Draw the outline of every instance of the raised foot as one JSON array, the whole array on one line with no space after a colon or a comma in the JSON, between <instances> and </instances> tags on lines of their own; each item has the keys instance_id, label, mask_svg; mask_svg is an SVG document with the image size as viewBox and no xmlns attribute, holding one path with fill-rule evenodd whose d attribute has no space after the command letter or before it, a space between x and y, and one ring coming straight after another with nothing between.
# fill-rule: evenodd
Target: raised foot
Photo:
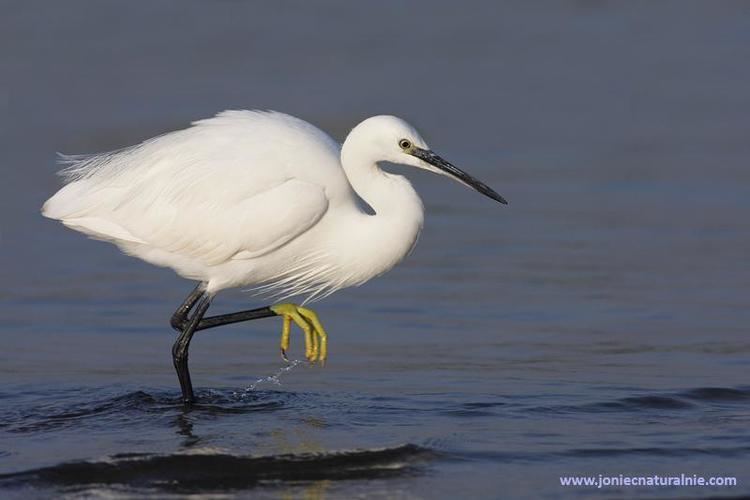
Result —
<instances>
[{"instance_id":1,"label":"raised foot","mask_svg":"<svg viewBox=\"0 0 750 500\"><path fill-rule=\"evenodd\" d=\"M315 312L309 309L290 303L283 303L269 307L272 311L283 318L283 322L281 340L281 351L283 359L288 361L286 353L289 349L291 324L293 322L303 330L305 339L305 355L308 361L324 363L327 357L327 335Z\"/></svg>"}]
</instances>

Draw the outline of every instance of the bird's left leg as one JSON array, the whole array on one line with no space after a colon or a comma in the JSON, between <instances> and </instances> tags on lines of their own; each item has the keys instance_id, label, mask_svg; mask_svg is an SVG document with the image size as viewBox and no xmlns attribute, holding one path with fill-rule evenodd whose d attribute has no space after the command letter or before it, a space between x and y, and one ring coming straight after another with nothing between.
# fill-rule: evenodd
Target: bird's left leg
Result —
<instances>
[{"instance_id":1,"label":"bird's left leg","mask_svg":"<svg viewBox=\"0 0 750 500\"><path fill-rule=\"evenodd\" d=\"M315 312L310 309L289 303L284 303L276 305L232 313L202 318L195 327L195 331L213 328L219 326L275 316L282 316L283 320L282 326L281 347L282 357L288 361L286 353L289 348L292 321L298 325L304 333L307 359L312 362L318 361L324 363L327 357L327 334Z\"/></svg>"},{"instance_id":2,"label":"bird's left leg","mask_svg":"<svg viewBox=\"0 0 750 500\"><path fill-rule=\"evenodd\" d=\"M287 360L286 352L289 348L292 321L304 331L306 350L306 356L309 361L319 361L323 363L327 357L327 335L316 313L310 309L289 303L282 303L277 305L201 318L193 327L194 331L198 331L213 328L224 325L242 322L274 316L282 316L283 320L282 329L281 345L282 357ZM192 320L187 320L187 312L200 297L206 296L200 284L191 294L175 313L172 318L172 326L177 330L182 332Z\"/></svg>"},{"instance_id":3,"label":"bird's left leg","mask_svg":"<svg viewBox=\"0 0 750 500\"><path fill-rule=\"evenodd\" d=\"M293 322L304 331L306 358L312 362L319 361L322 365L327 357L327 335L316 313L310 309L289 303L283 303L268 307L270 310L283 318L281 341L281 349L282 357L287 360L286 352L289 348L291 324Z\"/></svg>"}]
</instances>

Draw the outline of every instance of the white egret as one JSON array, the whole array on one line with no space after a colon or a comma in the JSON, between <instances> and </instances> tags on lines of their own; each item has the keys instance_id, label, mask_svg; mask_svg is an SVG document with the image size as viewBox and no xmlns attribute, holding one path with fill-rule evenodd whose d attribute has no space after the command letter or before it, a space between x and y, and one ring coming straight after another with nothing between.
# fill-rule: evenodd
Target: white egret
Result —
<instances>
[{"instance_id":1,"label":"white egret","mask_svg":"<svg viewBox=\"0 0 750 500\"><path fill-rule=\"evenodd\" d=\"M232 323L273 316L282 316L281 352L286 359L292 321L304 331L307 360L324 362L327 354L327 335L316 314L306 307L282 301L293 296L306 297L302 304L320 299L340 289L361 284L391 269L411 251L423 226L423 204L407 178L381 171L378 162L403 164L446 175L505 205L502 196L432 152L414 128L395 116L375 116L360 123L348 135L342 146L311 124L280 112L226 111L213 117L195 122L189 128L168 133L121 150L87 156L64 157L65 186L45 203L41 213L93 238L112 242L124 252L153 264L172 268L178 275L200 282L171 318L171 324L180 334L173 347L173 359L186 404L194 400L188 367L188 347L195 331ZM248 286L256 293L279 299L273 306L204 318L213 297L222 289Z\"/></svg>"}]
</instances>

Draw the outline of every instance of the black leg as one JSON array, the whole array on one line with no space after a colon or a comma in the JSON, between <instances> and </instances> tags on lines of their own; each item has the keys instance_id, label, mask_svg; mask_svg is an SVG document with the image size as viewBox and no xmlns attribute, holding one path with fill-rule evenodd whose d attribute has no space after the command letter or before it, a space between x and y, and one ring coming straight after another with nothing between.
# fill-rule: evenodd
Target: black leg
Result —
<instances>
[{"instance_id":1,"label":"black leg","mask_svg":"<svg viewBox=\"0 0 750 500\"><path fill-rule=\"evenodd\" d=\"M182 332L186 326L188 314L195 304L204 294L205 288L205 284L199 283L196 287L174 313L170 322L171 326L177 331Z\"/></svg>"},{"instance_id":2,"label":"black leg","mask_svg":"<svg viewBox=\"0 0 750 500\"><path fill-rule=\"evenodd\" d=\"M278 316L268 307L263 307L231 313L202 318L195 328L195 331L198 331L225 325L230 324L275 316ZM189 322L187 318L187 311L182 311L188 301L187 301L176 311L171 320L171 324L174 329L180 332L184 330Z\"/></svg>"},{"instance_id":3,"label":"black leg","mask_svg":"<svg viewBox=\"0 0 750 500\"><path fill-rule=\"evenodd\" d=\"M193 334L197 331L234 323L275 316L277 315L269 307L265 307L233 313L213 316L204 318L205 313L210 305L212 297L205 292L205 285L201 283L195 288L175 312L170 321L172 327L181 333L172 347L173 361L180 383L184 403L189 404L195 401L188 366L188 350ZM195 309L192 316L188 316L193 307Z\"/></svg>"},{"instance_id":4,"label":"black leg","mask_svg":"<svg viewBox=\"0 0 750 500\"><path fill-rule=\"evenodd\" d=\"M172 349L173 361L179 380L181 386L183 401L186 405L194 402L194 397L192 385L188 368L188 351L190 342L197 327L208 308L211 302L211 297L202 293L202 297L198 303L192 316L174 344Z\"/></svg>"},{"instance_id":5,"label":"black leg","mask_svg":"<svg viewBox=\"0 0 750 500\"><path fill-rule=\"evenodd\" d=\"M271 307L264 307L260 308L247 310L227 314L212 316L205 318L203 318L197 326L196 331L203 330L229 324L276 316L278 315L269 308Z\"/></svg>"}]
</instances>

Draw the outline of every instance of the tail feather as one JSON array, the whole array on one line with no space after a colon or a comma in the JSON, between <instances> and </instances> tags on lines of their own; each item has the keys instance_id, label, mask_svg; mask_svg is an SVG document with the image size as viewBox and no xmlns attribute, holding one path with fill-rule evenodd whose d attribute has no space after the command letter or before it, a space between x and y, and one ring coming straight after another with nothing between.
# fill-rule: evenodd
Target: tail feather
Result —
<instances>
[{"instance_id":1,"label":"tail feather","mask_svg":"<svg viewBox=\"0 0 750 500\"><path fill-rule=\"evenodd\" d=\"M60 221L67 226L95 238L110 241L123 241L135 243L144 243L142 240L133 235L127 230L106 216L107 210L102 214L98 208L106 203L112 196L114 188L106 188L92 189L90 182L84 179L67 184L43 204L41 212L43 216Z\"/></svg>"}]
</instances>

